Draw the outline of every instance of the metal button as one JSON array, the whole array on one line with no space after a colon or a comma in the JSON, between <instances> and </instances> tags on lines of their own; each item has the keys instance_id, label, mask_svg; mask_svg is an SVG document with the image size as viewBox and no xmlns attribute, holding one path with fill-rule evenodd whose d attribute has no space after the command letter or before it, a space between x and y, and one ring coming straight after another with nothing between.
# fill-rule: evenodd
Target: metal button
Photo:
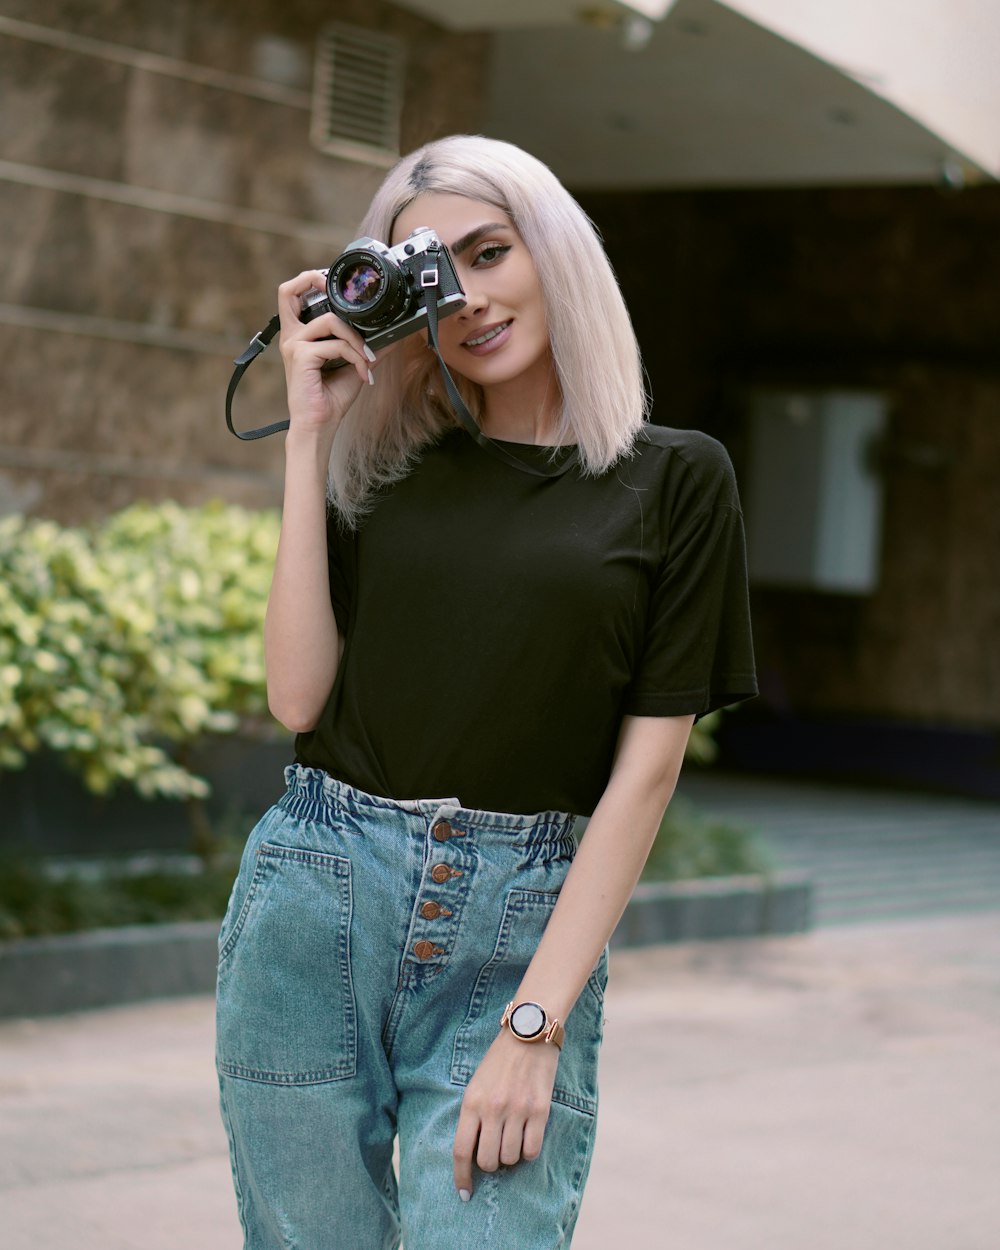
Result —
<instances>
[{"instance_id":1,"label":"metal button","mask_svg":"<svg viewBox=\"0 0 1000 1250\"><path fill-rule=\"evenodd\" d=\"M448 880L452 874L451 870L446 864L440 863L432 868L430 875L433 880L438 884L442 884Z\"/></svg>"},{"instance_id":2,"label":"metal button","mask_svg":"<svg viewBox=\"0 0 1000 1250\"><path fill-rule=\"evenodd\" d=\"M444 949L427 940L420 940L415 943L412 950L419 960L426 960L435 955L439 955L444 953Z\"/></svg>"},{"instance_id":3,"label":"metal button","mask_svg":"<svg viewBox=\"0 0 1000 1250\"><path fill-rule=\"evenodd\" d=\"M440 842L447 842L453 835L452 825L445 819L436 821L432 828L432 834L435 839Z\"/></svg>"},{"instance_id":4,"label":"metal button","mask_svg":"<svg viewBox=\"0 0 1000 1250\"><path fill-rule=\"evenodd\" d=\"M442 907L437 901L429 901L422 905L420 910L423 917L429 920L433 920L439 917L442 913Z\"/></svg>"}]
</instances>

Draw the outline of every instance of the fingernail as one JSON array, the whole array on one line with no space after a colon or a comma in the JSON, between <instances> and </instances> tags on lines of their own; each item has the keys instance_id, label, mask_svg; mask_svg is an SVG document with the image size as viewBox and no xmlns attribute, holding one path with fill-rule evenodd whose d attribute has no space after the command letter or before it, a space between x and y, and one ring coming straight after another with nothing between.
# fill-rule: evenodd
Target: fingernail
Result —
<instances>
[{"instance_id":1,"label":"fingernail","mask_svg":"<svg viewBox=\"0 0 1000 1250\"><path fill-rule=\"evenodd\" d=\"M369 361L373 362L377 359L375 354L366 343L364 346L364 352Z\"/></svg>"},{"instance_id":2,"label":"fingernail","mask_svg":"<svg viewBox=\"0 0 1000 1250\"><path fill-rule=\"evenodd\" d=\"M368 381L370 385L374 385L375 381L372 371L369 368L368 373Z\"/></svg>"},{"instance_id":3,"label":"fingernail","mask_svg":"<svg viewBox=\"0 0 1000 1250\"><path fill-rule=\"evenodd\" d=\"M462 1202L466 1203L470 1201L471 1197L471 1191L463 1188L459 1190L459 1196Z\"/></svg>"}]
</instances>

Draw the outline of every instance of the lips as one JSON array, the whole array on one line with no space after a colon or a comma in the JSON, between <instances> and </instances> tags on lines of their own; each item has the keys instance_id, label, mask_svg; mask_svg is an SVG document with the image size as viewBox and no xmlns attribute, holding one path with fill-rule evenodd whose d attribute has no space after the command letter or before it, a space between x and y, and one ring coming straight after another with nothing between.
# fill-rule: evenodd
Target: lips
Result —
<instances>
[{"instance_id":1,"label":"lips","mask_svg":"<svg viewBox=\"0 0 1000 1250\"><path fill-rule=\"evenodd\" d=\"M512 319L501 322L481 329L462 342L462 347L474 354L482 354L496 349L500 346L509 338Z\"/></svg>"}]
</instances>

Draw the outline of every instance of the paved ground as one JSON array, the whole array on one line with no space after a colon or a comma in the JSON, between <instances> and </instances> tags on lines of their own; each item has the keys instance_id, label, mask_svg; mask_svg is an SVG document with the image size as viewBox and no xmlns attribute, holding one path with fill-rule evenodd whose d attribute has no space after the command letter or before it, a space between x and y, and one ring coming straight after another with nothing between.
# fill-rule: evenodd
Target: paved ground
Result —
<instances>
[{"instance_id":1,"label":"paved ground","mask_svg":"<svg viewBox=\"0 0 1000 1250\"><path fill-rule=\"evenodd\" d=\"M617 953L612 971L598 1148L574 1250L600 1250L609 1245L667 1250L998 1250L1000 1231L1000 911L955 917L825 929L799 937L683 945ZM210 1000L197 998L0 1025L0 1240L5 1250L240 1250L223 1135L216 1113ZM341 1238L311 1250L355 1250Z\"/></svg>"}]
</instances>

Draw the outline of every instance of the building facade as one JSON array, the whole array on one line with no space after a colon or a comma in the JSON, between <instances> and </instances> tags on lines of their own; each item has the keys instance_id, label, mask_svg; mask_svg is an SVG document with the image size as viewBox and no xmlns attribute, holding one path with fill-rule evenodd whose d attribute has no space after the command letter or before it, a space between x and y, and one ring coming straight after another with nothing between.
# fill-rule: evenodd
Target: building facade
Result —
<instances>
[{"instance_id":1,"label":"building facade","mask_svg":"<svg viewBox=\"0 0 1000 1250\"><path fill-rule=\"evenodd\" d=\"M276 285L301 269L328 264L352 235L384 168L330 155L312 144L314 68L319 40L332 19L397 39L405 54L400 143L404 150L439 134L477 127L484 78L485 36L453 33L382 0L255 0L242 4L141 0L2 0L0 10L0 257L0 512L19 510L80 522L142 497L199 500L217 495L254 505L279 502L281 449L277 442L241 445L225 429L222 403L233 357L274 311ZM238 399L243 428L274 420L283 405L280 365L267 358L250 373Z\"/></svg>"},{"instance_id":2,"label":"building facade","mask_svg":"<svg viewBox=\"0 0 1000 1250\"><path fill-rule=\"evenodd\" d=\"M565 33L527 30L531 22L475 2L207 0L0 0L0 354L0 508L83 522L142 497L276 504L280 498L281 440L239 444L223 426L223 399L233 356L272 313L276 283L303 268L327 263L351 237L384 166L319 150L313 141L317 50L330 20L397 40L404 53L399 146L404 151L440 133L480 130L525 141L525 126L601 228L634 315L661 423L704 428L725 441L747 486L755 460L754 398L771 391L811 400L845 392L878 397L885 420L865 452L865 470L877 494L876 562L870 585L849 590L757 578L753 590L763 698L739 714L763 742L766 718L784 730L766 764L778 767L807 725L840 724L831 751L848 757L866 724L928 733L926 758L912 758L909 772L924 775L946 739L979 754L978 775L1000 777L1000 254L1000 191L988 176L990 135L979 96L962 97L951 74L956 62L889 39L869 43L884 59L885 100L863 86L864 77L794 53L803 6L679 0L647 44L623 52L605 21L580 28L573 5L539 0L537 19L565 22ZM245 428L276 420L284 408L280 365L274 351L250 372L238 398L237 423ZM808 55L855 56L857 28L842 5ZM767 489L790 538L804 523L797 497L777 476ZM903 114L931 100L948 140ZM767 41L757 20L767 8L781 38ZM752 545L758 502L747 500ZM657 179L642 184L644 152ZM952 158L964 133L969 159ZM937 41L959 28L937 24ZM924 17L943 9L921 0Z\"/></svg>"}]
</instances>

